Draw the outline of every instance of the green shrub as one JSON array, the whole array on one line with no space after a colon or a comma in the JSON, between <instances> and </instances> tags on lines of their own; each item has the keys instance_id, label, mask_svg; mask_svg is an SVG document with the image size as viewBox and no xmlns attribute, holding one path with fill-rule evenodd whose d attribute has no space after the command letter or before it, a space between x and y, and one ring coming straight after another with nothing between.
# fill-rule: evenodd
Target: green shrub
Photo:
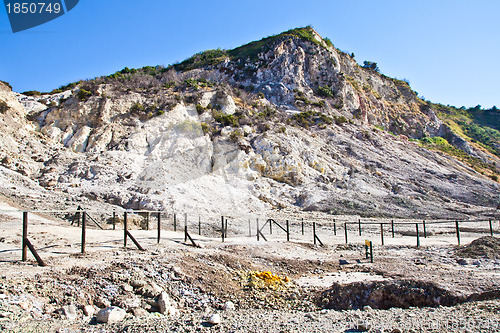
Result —
<instances>
[{"instance_id":1,"label":"green shrub","mask_svg":"<svg viewBox=\"0 0 500 333\"><path fill-rule=\"evenodd\" d=\"M205 109L202 105L198 104L196 104L196 109L198 114L200 115L204 113Z\"/></svg>"},{"instance_id":2,"label":"green shrub","mask_svg":"<svg viewBox=\"0 0 500 333\"><path fill-rule=\"evenodd\" d=\"M54 94L63 92L69 90L73 89L75 87L83 81L76 81L78 82L73 82L63 86L61 86L58 88L53 90L48 94Z\"/></svg>"},{"instance_id":3,"label":"green shrub","mask_svg":"<svg viewBox=\"0 0 500 333\"><path fill-rule=\"evenodd\" d=\"M2 113L2 114L6 112L6 111L10 109L10 108L6 102L2 100L0 100L0 113Z\"/></svg>"},{"instance_id":4,"label":"green shrub","mask_svg":"<svg viewBox=\"0 0 500 333\"><path fill-rule=\"evenodd\" d=\"M366 61L364 61L363 67L366 68L371 69L377 72L380 72L380 70L376 62Z\"/></svg>"},{"instance_id":5,"label":"green shrub","mask_svg":"<svg viewBox=\"0 0 500 333\"><path fill-rule=\"evenodd\" d=\"M200 125L204 135L206 135L212 132L213 128L211 126L204 122L203 121Z\"/></svg>"},{"instance_id":6,"label":"green shrub","mask_svg":"<svg viewBox=\"0 0 500 333\"><path fill-rule=\"evenodd\" d=\"M293 121L298 125L305 128L309 128L311 126L323 124L333 124L333 119L327 115L314 111L308 111L306 112L302 112L298 114L293 115L291 119Z\"/></svg>"},{"instance_id":7,"label":"green shrub","mask_svg":"<svg viewBox=\"0 0 500 333\"><path fill-rule=\"evenodd\" d=\"M232 115L223 114L223 113L219 111L215 111L213 115L216 122L221 123L222 126L226 126L239 127L239 117Z\"/></svg>"},{"instance_id":8,"label":"green shrub","mask_svg":"<svg viewBox=\"0 0 500 333\"><path fill-rule=\"evenodd\" d=\"M497 181L498 181L498 176L496 175L491 175L489 176L492 180Z\"/></svg>"},{"instance_id":9,"label":"green shrub","mask_svg":"<svg viewBox=\"0 0 500 333\"><path fill-rule=\"evenodd\" d=\"M350 121L344 116L335 116L334 118L335 122L337 125L341 125L345 123L350 123Z\"/></svg>"},{"instance_id":10,"label":"green shrub","mask_svg":"<svg viewBox=\"0 0 500 333\"><path fill-rule=\"evenodd\" d=\"M230 135L230 140L234 142L238 142L240 138L243 138L244 136L243 131L239 130L241 129L237 129L233 131L232 131Z\"/></svg>"},{"instance_id":11,"label":"green shrub","mask_svg":"<svg viewBox=\"0 0 500 333\"><path fill-rule=\"evenodd\" d=\"M134 113L140 113L145 112L146 108L144 105L138 102L136 102L131 106L130 111Z\"/></svg>"},{"instance_id":12,"label":"green shrub","mask_svg":"<svg viewBox=\"0 0 500 333\"><path fill-rule=\"evenodd\" d=\"M228 55L227 51L220 49L210 50L198 53L187 59L179 64L174 65L174 68L179 71L188 71L194 69L199 68L216 65L222 62Z\"/></svg>"},{"instance_id":13,"label":"green shrub","mask_svg":"<svg viewBox=\"0 0 500 333\"><path fill-rule=\"evenodd\" d=\"M40 91L32 90L31 91L27 91L23 92L24 95L29 96L40 96L41 94L41 92Z\"/></svg>"},{"instance_id":14,"label":"green shrub","mask_svg":"<svg viewBox=\"0 0 500 333\"><path fill-rule=\"evenodd\" d=\"M194 89L194 90L198 90L199 88L199 86L196 80L194 79L188 79L184 81L185 86L188 88L190 87Z\"/></svg>"},{"instance_id":15,"label":"green shrub","mask_svg":"<svg viewBox=\"0 0 500 333\"><path fill-rule=\"evenodd\" d=\"M168 88L172 88L176 86L176 82L174 81L170 81L165 83L164 82L163 87Z\"/></svg>"},{"instance_id":16,"label":"green shrub","mask_svg":"<svg viewBox=\"0 0 500 333\"><path fill-rule=\"evenodd\" d=\"M321 86L316 90L316 94L319 96L327 98L333 98L335 97L335 93L334 92L330 87L326 86Z\"/></svg>"},{"instance_id":17,"label":"green shrub","mask_svg":"<svg viewBox=\"0 0 500 333\"><path fill-rule=\"evenodd\" d=\"M324 100L319 100L321 101L313 102L312 105L314 106L322 108L325 107L326 104Z\"/></svg>"},{"instance_id":18,"label":"green shrub","mask_svg":"<svg viewBox=\"0 0 500 333\"><path fill-rule=\"evenodd\" d=\"M4 83L3 84L10 88L10 90L14 89L12 87L8 82L0 80L0 83Z\"/></svg>"},{"instance_id":19,"label":"green shrub","mask_svg":"<svg viewBox=\"0 0 500 333\"><path fill-rule=\"evenodd\" d=\"M78 95L77 95L80 100L81 101L85 101L89 99L92 95L92 92L86 90L82 88L82 89L79 90Z\"/></svg>"}]
</instances>

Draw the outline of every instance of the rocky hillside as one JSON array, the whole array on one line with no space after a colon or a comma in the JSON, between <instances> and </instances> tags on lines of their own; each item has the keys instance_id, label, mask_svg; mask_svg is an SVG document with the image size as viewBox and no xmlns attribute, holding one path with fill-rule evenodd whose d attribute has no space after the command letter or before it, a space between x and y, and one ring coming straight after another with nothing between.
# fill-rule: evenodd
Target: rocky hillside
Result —
<instances>
[{"instance_id":1,"label":"rocky hillside","mask_svg":"<svg viewBox=\"0 0 500 333\"><path fill-rule=\"evenodd\" d=\"M494 211L498 203L498 158L493 150L468 136L444 117L439 105L421 100L406 82L384 76L371 66L362 67L349 55L335 48L331 42L308 27L293 30L230 50L210 50L197 54L183 62L169 67L145 67L141 69L125 69L109 76L70 84L47 94L32 92L17 95L0 82L0 124L3 133L0 148L1 171L5 177L30 182L34 190L48 189L74 201L81 197L133 209L171 209L204 213L259 214L275 208L317 210L339 214L358 214L363 216L454 217ZM3 185L2 193L13 196L11 186Z\"/></svg>"}]
</instances>

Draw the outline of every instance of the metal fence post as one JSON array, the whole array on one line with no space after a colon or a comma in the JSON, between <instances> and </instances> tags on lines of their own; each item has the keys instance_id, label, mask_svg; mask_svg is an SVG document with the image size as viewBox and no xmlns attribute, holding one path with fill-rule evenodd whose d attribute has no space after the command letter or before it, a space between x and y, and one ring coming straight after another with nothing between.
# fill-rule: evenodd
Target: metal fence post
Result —
<instances>
[{"instance_id":1,"label":"metal fence post","mask_svg":"<svg viewBox=\"0 0 500 333\"><path fill-rule=\"evenodd\" d=\"M158 245L160 243L161 233L161 212L158 212L157 215L157 241Z\"/></svg>"},{"instance_id":2,"label":"metal fence post","mask_svg":"<svg viewBox=\"0 0 500 333\"><path fill-rule=\"evenodd\" d=\"M28 227L28 212L23 212L23 227L22 246L22 261L26 261L27 259L27 253L28 247L27 243Z\"/></svg>"},{"instance_id":3,"label":"metal fence post","mask_svg":"<svg viewBox=\"0 0 500 333\"><path fill-rule=\"evenodd\" d=\"M85 253L86 239L86 215L87 215L85 211L83 211L82 216L82 226L81 245L81 252L82 254Z\"/></svg>"},{"instance_id":4,"label":"metal fence post","mask_svg":"<svg viewBox=\"0 0 500 333\"><path fill-rule=\"evenodd\" d=\"M380 223L381 237L381 244L384 245L384 236L383 223Z\"/></svg>"},{"instance_id":5,"label":"metal fence post","mask_svg":"<svg viewBox=\"0 0 500 333\"><path fill-rule=\"evenodd\" d=\"M127 222L128 216L127 212L124 212L124 247L128 246L127 245L127 226L128 228Z\"/></svg>"},{"instance_id":6,"label":"metal fence post","mask_svg":"<svg viewBox=\"0 0 500 333\"><path fill-rule=\"evenodd\" d=\"M257 241L260 241L260 237L259 224L259 220L257 217L256 221L257 235Z\"/></svg>"},{"instance_id":7,"label":"metal fence post","mask_svg":"<svg viewBox=\"0 0 500 333\"><path fill-rule=\"evenodd\" d=\"M286 220L286 229L287 237L287 241L290 241L290 233L289 224L289 220Z\"/></svg>"},{"instance_id":8,"label":"metal fence post","mask_svg":"<svg viewBox=\"0 0 500 333\"><path fill-rule=\"evenodd\" d=\"M457 237L458 245L460 245L460 232L459 223L457 219L455 222L456 229L456 233Z\"/></svg>"},{"instance_id":9,"label":"metal fence post","mask_svg":"<svg viewBox=\"0 0 500 333\"><path fill-rule=\"evenodd\" d=\"M316 246L316 222L313 222L313 235L314 243Z\"/></svg>"},{"instance_id":10,"label":"metal fence post","mask_svg":"<svg viewBox=\"0 0 500 333\"><path fill-rule=\"evenodd\" d=\"M416 223L416 231L417 243L417 247L420 247L420 241L419 230L418 223Z\"/></svg>"},{"instance_id":11,"label":"metal fence post","mask_svg":"<svg viewBox=\"0 0 500 333\"><path fill-rule=\"evenodd\" d=\"M225 240L225 229L224 216L221 216L221 228L222 242L226 241Z\"/></svg>"},{"instance_id":12,"label":"metal fence post","mask_svg":"<svg viewBox=\"0 0 500 333\"><path fill-rule=\"evenodd\" d=\"M348 244L348 235L347 226L347 222L344 223L345 237L345 243Z\"/></svg>"}]
</instances>

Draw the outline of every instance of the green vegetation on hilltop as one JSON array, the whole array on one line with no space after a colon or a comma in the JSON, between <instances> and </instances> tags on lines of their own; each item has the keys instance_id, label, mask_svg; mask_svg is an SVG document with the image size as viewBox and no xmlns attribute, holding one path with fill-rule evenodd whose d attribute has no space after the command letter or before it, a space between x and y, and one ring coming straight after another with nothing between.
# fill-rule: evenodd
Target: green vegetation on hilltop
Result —
<instances>
[{"instance_id":1,"label":"green vegetation on hilltop","mask_svg":"<svg viewBox=\"0 0 500 333\"><path fill-rule=\"evenodd\" d=\"M13 89L11 85L9 85L11 84L5 81L0 80L0 84L1 83L5 85L10 88L11 91Z\"/></svg>"},{"instance_id":2,"label":"green vegetation on hilltop","mask_svg":"<svg viewBox=\"0 0 500 333\"><path fill-rule=\"evenodd\" d=\"M315 38L313 27L308 26L303 28L298 28L287 31L280 34L264 38L260 40L251 42L231 50L223 50L221 49L209 50L198 53L178 64L174 65L174 69L181 71L188 71L193 69L216 65L222 62L229 57L231 60L244 59L248 58L253 59L257 58L259 53L264 52L270 49L273 42L285 38L299 38L313 43L322 47L324 47L323 43ZM324 39L327 46L334 46L330 39Z\"/></svg>"},{"instance_id":3,"label":"green vegetation on hilltop","mask_svg":"<svg viewBox=\"0 0 500 333\"><path fill-rule=\"evenodd\" d=\"M224 61L224 59L228 57L228 51L220 49L209 50L198 53L178 64L174 65L174 68L179 71L187 71L199 68L216 65Z\"/></svg>"},{"instance_id":4,"label":"green vegetation on hilltop","mask_svg":"<svg viewBox=\"0 0 500 333\"><path fill-rule=\"evenodd\" d=\"M323 43L315 38L314 29L310 26L301 28L297 28L289 30L280 34L264 38L258 41L255 41L231 50L227 52L232 59L241 59L248 58L253 59L257 58L258 54L269 49L272 43L278 40L285 38L299 38L313 43L319 46L324 47ZM329 46L333 46L331 40L325 38L325 43Z\"/></svg>"},{"instance_id":5,"label":"green vegetation on hilltop","mask_svg":"<svg viewBox=\"0 0 500 333\"><path fill-rule=\"evenodd\" d=\"M479 105L475 107L469 108L464 107L460 108L427 102L427 105L435 110L439 118L444 122L457 134L469 141L475 143L492 153L500 157L500 132L498 131L500 114L499 110L495 107L488 109L482 109Z\"/></svg>"},{"instance_id":6,"label":"green vegetation on hilltop","mask_svg":"<svg viewBox=\"0 0 500 333\"><path fill-rule=\"evenodd\" d=\"M448 142L445 138L441 137L433 137L431 138L424 138L420 140L420 145L428 149L440 151L454 157L459 160L467 164L477 171L490 177L491 179L496 180L498 179L498 172L495 165L489 164L482 161L481 159L471 156L462 150L455 147Z\"/></svg>"}]
</instances>

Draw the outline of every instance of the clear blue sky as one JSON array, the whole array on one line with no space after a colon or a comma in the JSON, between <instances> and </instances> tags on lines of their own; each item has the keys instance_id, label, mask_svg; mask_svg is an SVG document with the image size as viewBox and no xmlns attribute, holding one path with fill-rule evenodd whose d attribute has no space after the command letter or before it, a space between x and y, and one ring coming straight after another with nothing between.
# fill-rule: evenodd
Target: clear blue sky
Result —
<instances>
[{"instance_id":1,"label":"clear blue sky","mask_svg":"<svg viewBox=\"0 0 500 333\"><path fill-rule=\"evenodd\" d=\"M382 72L389 76L408 79L413 89L429 100L457 106L474 106L480 103L483 107L500 106L500 1L496 0L390 0L314 0L304 1L286 0L222 1L120 0L80 0L79 4L64 16L36 28L15 34L11 32L5 8L0 7L0 79L11 83L16 91L36 90L48 91L73 81L112 73L125 67L141 67L147 65L166 65L182 60L199 51L220 47L230 48L293 28L311 25L324 37L329 37L337 48L354 53L359 63L368 60L377 62Z\"/></svg>"}]
</instances>

